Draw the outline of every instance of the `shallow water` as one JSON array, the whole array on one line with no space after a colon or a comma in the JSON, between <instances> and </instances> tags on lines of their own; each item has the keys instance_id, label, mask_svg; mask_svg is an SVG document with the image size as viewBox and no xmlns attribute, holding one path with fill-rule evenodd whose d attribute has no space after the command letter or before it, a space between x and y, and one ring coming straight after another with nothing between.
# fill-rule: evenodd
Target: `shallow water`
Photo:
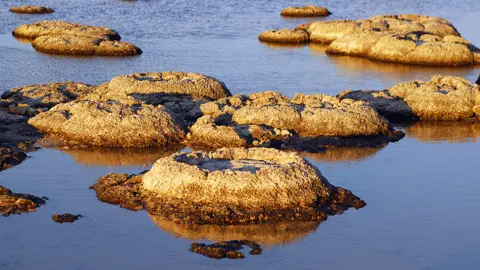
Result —
<instances>
[{"instance_id":1,"label":"shallow water","mask_svg":"<svg viewBox=\"0 0 480 270\"><path fill-rule=\"evenodd\" d=\"M408 137L382 149L331 149L324 153L306 155L333 184L350 189L369 204L364 208L329 218L326 222L238 227L217 227L187 228L151 217L145 212L133 212L97 201L94 191L88 189L99 177L111 172L137 173L146 169L157 159L167 153L157 150L136 151L75 149L69 150L42 149L30 154L31 158L18 166L0 173L0 183L16 192L45 196L51 199L35 213L0 218L0 269L161 269L243 269L257 267L268 269L450 269L476 269L480 263L477 255L480 250L480 217L476 208L480 203L477 162L480 158L480 125L471 123L453 124L419 123L404 129ZM0 92L21 85L66 80L74 80L96 84L104 82L116 75L144 71L184 70L207 74L224 81L234 94L271 89L292 96L295 92L336 94L345 89L382 89L404 80L427 79L433 74L458 75L474 81L480 73L479 67L437 69L380 63L353 57L333 57L325 55L321 46L282 48L265 45L257 42L257 35L266 29L292 26L309 21L305 19L284 19L278 15L282 7L311 1L180 1L139 1L132 3L113 0L46 0L41 3L58 11L49 15L19 15L8 13L8 8L20 1L0 1ZM15 40L9 33L18 25L43 19L61 19L110 27L118 31L124 40L137 44L145 52L141 56L126 58L78 58L53 56L37 53L29 45ZM327 19L364 18L385 13L420 13L445 17L453 22L464 37L479 45L480 1L377 1L325 1L334 14ZM187 251L191 241L207 240L216 241L239 237L252 238L265 246L264 254L240 260L212 260ZM85 217L72 224L55 224L50 216L57 212L82 213Z\"/></svg>"}]
</instances>

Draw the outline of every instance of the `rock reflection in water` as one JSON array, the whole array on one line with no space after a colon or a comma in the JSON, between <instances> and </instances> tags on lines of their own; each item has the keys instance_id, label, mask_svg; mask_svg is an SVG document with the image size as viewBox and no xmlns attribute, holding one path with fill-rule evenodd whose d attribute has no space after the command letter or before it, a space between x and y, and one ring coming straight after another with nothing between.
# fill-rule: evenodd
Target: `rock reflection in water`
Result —
<instances>
[{"instance_id":1,"label":"rock reflection in water","mask_svg":"<svg viewBox=\"0 0 480 270\"><path fill-rule=\"evenodd\" d=\"M76 162L87 166L134 166L151 165L160 158L168 156L182 149L183 145L178 147L169 149L157 148L84 148L60 148L59 150L72 156Z\"/></svg>"},{"instance_id":2,"label":"rock reflection in water","mask_svg":"<svg viewBox=\"0 0 480 270\"><path fill-rule=\"evenodd\" d=\"M467 120L465 121L420 121L406 129L406 135L415 139L426 142L433 141L464 142L476 142L478 137L480 137L480 120Z\"/></svg>"},{"instance_id":3,"label":"rock reflection in water","mask_svg":"<svg viewBox=\"0 0 480 270\"><path fill-rule=\"evenodd\" d=\"M335 147L333 148L328 148L323 152L314 153L304 152L299 153L304 157L308 157L314 160L324 162L337 162L360 161L369 158L373 157L373 156L384 147L376 148L350 147Z\"/></svg>"},{"instance_id":4,"label":"rock reflection in water","mask_svg":"<svg viewBox=\"0 0 480 270\"><path fill-rule=\"evenodd\" d=\"M195 226L191 225L180 224L167 220L160 216L150 215L150 217L156 226L169 233L177 237L180 237L194 241L201 240L207 240L215 242L232 240L233 239L244 239L256 242L261 245L278 245L285 244L300 240L305 236L316 231L320 224L320 221L300 222L283 222L247 225L230 225L226 226L214 225L199 225Z\"/></svg>"}]
</instances>

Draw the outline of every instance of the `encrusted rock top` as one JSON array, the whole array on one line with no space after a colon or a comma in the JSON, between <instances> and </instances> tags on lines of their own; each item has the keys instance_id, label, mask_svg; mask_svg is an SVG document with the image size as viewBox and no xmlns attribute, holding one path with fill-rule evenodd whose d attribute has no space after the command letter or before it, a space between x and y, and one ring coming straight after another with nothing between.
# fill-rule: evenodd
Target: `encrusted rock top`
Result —
<instances>
[{"instance_id":1,"label":"encrusted rock top","mask_svg":"<svg viewBox=\"0 0 480 270\"><path fill-rule=\"evenodd\" d=\"M263 42L272 43L300 44L307 43L309 42L309 36L307 32L303 30L278 29L280 30L269 30L264 32L259 35L258 39Z\"/></svg>"},{"instance_id":2,"label":"encrusted rock top","mask_svg":"<svg viewBox=\"0 0 480 270\"><path fill-rule=\"evenodd\" d=\"M93 26L85 25L62 21L40 21L40 22L28 24L24 24L14 29L12 33L15 37L31 39L35 39L41 36L48 35L72 35L81 37L100 38L111 40L120 40L119 34L110 28Z\"/></svg>"},{"instance_id":3,"label":"encrusted rock top","mask_svg":"<svg viewBox=\"0 0 480 270\"><path fill-rule=\"evenodd\" d=\"M35 212L37 208L44 204L46 199L37 197L32 195L22 194L17 194L12 192L8 189L0 185L0 213L4 216L8 216L14 214L20 214L26 212Z\"/></svg>"},{"instance_id":4,"label":"encrusted rock top","mask_svg":"<svg viewBox=\"0 0 480 270\"><path fill-rule=\"evenodd\" d=\"M29 14L39 14L52 13L55 11L52 9L47 7L37 6L16 6L18 7L13 7L9 9L9 11L14 13Z\"/></svg>"},{"instance_id":5,"label":"encrusted rock top","mask_svg":"<svg viewBox=\"0 0 480 270\"><path fill-rule=\"evenodd\" d=\"M65 103L76 99L77 98L85 95L93 90L94 86L78 82L58 82L54 83L17 87L4 92L1 96L2 101L6 104L26 104L31 107L35 108L52 107L60 103Z\"/></svg>"},{"instance_id":6,"label":"encrusted rock top","mask_svg":"<svg viewBox=\"0 0 480 270\"><path fill-rule=\"evenodd\" d=\"M74 101L69 103L59 104L48 111L41 113L30 119L28 123L45 133L50 135L58 140L60 144L79 144L95 146L130 147L147 147L162 146L177 143L183 139L184 131L173 116L162 106L155 106L143 104L131 105L126 105L114 102Z\"/></svg>"},{"instance_id":7,"label":"encrusted rock top","mask_svg":"<svg viewBox=\"0 0 480 270\"><path fill-rule=\"evenodd\" d=\"M330 15L331 13L327 8L320 6L308 5L300 7L298 6L291 6L286 8L281 11L281 15L283 16L290 17L322 17Z\"/></svg>"}]
</instances>

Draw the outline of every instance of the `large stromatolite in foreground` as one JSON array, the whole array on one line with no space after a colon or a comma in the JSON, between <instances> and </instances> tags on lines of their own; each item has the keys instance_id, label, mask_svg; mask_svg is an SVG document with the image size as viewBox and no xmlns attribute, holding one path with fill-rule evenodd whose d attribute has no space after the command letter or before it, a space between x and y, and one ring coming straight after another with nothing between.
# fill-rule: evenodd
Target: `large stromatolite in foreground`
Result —
<instances>
[{"instance_id":1,"label":"large stromatolite in foreground","mask_svg":"<svg viewBox=\"0 0 480 270\"><path fill-rule=\"evenodd\" d=\"M101 178L92 188L96 190L97 196L100 200L134 210L145 209L152 214L160 215L173 222L196 224L242 224L292 220L302 221L325 220L327 216L341 213L351 207L358 208L365 207L365 203L349 191L331 184L324 178L318 170L297 154L262 148L225 148L212 152L204 152L180 153L158 160L151 170L137 175L111 174Z\"/></svg>"}]
</instances>

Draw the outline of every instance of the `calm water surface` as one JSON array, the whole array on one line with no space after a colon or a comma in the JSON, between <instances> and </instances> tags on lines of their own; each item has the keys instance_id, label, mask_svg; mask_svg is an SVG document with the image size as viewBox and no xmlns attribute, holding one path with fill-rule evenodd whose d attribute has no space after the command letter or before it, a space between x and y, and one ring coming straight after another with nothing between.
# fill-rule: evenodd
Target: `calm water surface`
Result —
<instances>
[{"instance_id":1,"label":"calm water surface","mask_svg":"<svg viewBox=\"0 0 480 270\"><path fill-rule=\"evenodd\" d=\"M44 149L29 154L31 158L19 166L0 173L0 184L15 191L50 197L49 202L34 213L0 219L0 269L247 269L251 268L284 269L477 269L480 264L480 216L477 208L480 203L480 186L478 172L480 125L471 123L455 124L420 123L403 129L408 137L382 149L339 149L307 156L332 183L349 189L368 203L367 207L330 218L325 222L234 227L216 227L188 228L151 216L144 212L133 212L97 201L94 192L88 189L99 177L111 172L137 173L149 167L157 158L170 154L157 150L130 151L114 150L66 150ZM243 1L237 0L215 1L139 1L132 3L113 0L43 0L41 4L54 8L56 13L48 15L18 15L7 12L8 8L19 3L36 4L40 1L0 1L0 92L19 85L68 80L97 84L121 74L144 71L182 70L204 73L224 81L234 94L271 89L292 96L295 92L336 94L345 89L382 89L404 80L427 79L433 74L458 75L474 81L480 73L480 68L437 69L385 64L354 57L332 57L325 55L321 46L287 48L263 45L257 41L257 35L265 29L293 27L309 19L284 19L278 15L283 6L313 2L327 5L334 14L329 19L363 18L386 13L420 13L445 17L453 22L464 37L480 45L480 2L475 0L459 1L438 0L434 1ZM133 42L143 49L144 55L130 58L76 58L45 55L35 52L30 45L16 41L9 33L17 26L43 19L59 19L110 27L118 31L124 40ZM265 247L264 254L240 260L213 260L187 251L191 241L247 238L256 240ZM55 224L50 215L56 212L82 213L85 217L74 224Z\"/></svg>"}]
</instances>

